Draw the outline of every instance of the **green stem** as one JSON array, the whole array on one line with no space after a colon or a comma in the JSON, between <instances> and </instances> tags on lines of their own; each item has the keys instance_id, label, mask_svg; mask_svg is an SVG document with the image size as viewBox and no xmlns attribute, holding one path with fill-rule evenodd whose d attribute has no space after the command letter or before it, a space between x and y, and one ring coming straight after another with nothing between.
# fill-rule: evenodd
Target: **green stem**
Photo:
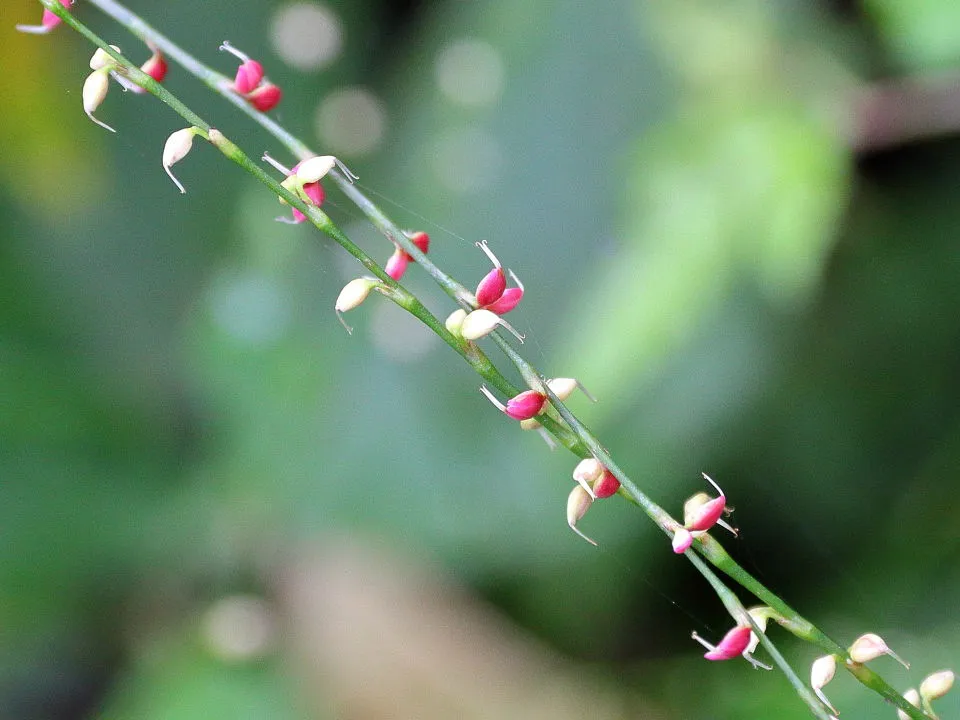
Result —
<instances>
[{"instance_id":1,"label":"green stem","mask_svg":"<svg viewBox=\"0 0 960 720\"><path fill-rule=\"evenodd\" d=\"M760 629L737 597L693 551L687 550L685 554L698 571L702 574L714 590L738 625L750 625L755 633L770 653L773 660L784 674L798 695L816 717L822 720L832 720L832 716L824 708L821 702L803 682L775 646Z\"/></svg>"},{"instance_id":2,"label":"green stem","mask_svg":"<svg viewBox=\"0 0 960 720\"><path fill-rule=\"evenodd\" d=\"M343 247L384 284L384 294L420 320L470 364L489 383L508 396L519 392L474 343L457 338L413 295L385 273L384 269L351 241L325 213L282 186L221 133L217 131L163 87L92 32L56 0L39 0L41 4L94 44L112 56L125 75L173 109L189 123L203 130L206 137L226 156L308 218L312 224ZM642 492L617 465L594 435L568 410L533 367L522 358L504 338L495 332L492 338L520 372L527 383L545 393L569 429L545 414L537 419L569 449L582 458L592 454L619 479L622 494L641 508L669 537L681 525ZM849 661L846 651L740 567L712 537L703 534L694 546L706 559L783 616L783 625L794 634L844 658L846 667L856 678L917 720L929 720L929 716L913 706L869 668ZM246 100L232 90L229 79L206 66L114 0L88 0L141 39L156 46L261 125L301 161L316 154L269 117L251 107ZM386 237L409 253L455 301L465 308L473 309L473 295L429 260L386 215L340 172L332 171L330 177ZM736 597L693 552L685 554L704 576L729 608L746 613ZM784 662L781 667L806 703L811 694ZM759 635L779 665L783 659L763 633ZM823 711L818 703L810 707L819 718Z\"/></svg>"}]
</instances>

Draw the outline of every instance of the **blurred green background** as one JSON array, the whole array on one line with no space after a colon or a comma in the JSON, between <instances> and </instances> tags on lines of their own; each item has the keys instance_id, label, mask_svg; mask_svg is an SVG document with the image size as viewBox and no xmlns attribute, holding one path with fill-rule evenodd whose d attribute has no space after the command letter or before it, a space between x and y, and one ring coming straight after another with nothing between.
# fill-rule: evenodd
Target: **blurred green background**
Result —
<instances>
[{"instance_id":1,"label":"blurred green background","mask_svg":"<svg viewBox=\"0 0 960 720\"><path fill-rule=\"evenodd\" d=\"M184 123L152 98L112 91L97 115L119 131L111 136L84 118L79 95L92 49L67 27L41 38L16 34L12 25L39 21L36 2L4 2L0 139L0 717L13 719L370 718L803 718L809 715L780 674L703 661L690 631L717 640L730 623L704 583L637 510L616 498L593 507L580 526L600 543L599 552L571 534L563 522L573 458L516 429L477 393L478 380L454 354L379 297L351 313L349 337L331 312L336 294L359 269L340 249L307 228L277 224L277 200L202 142L176 169L189 194L181 197L159 166L163 141ZM899 689L955 662L960 648L957 505L960 421L960 5L951 0L605 2L291 2L133 2L129 6L202 60L229 74L236 63L215 49L224 38L260 59L286 96L273 115L319 151L341 156L397 223L432 234L431 257L470 286L489 267L472 242L484 237L529 291L510 321L529 336L523 352L548 375L578 376L602 402L571 401L640 486L675 513L708 471L727 490L742 537L724 541L746 567L841 642L876 631L914 665L909 673L885 658L875 664ZM292 164L270 137L174 65L165 84L255 157L264 151ZM846 720L894 716L893 711L846 676L827 689ZM391 249L331 187L329 214L378 259ZM78 17L139 61L149 52L94 7L80 2ZM442 317L453 305L413 266L404 280ZM804 678L817 652L775 629L770 633ZM943 717L960 717L956 695L939 702Z\"/></svg>"}]
</instances>

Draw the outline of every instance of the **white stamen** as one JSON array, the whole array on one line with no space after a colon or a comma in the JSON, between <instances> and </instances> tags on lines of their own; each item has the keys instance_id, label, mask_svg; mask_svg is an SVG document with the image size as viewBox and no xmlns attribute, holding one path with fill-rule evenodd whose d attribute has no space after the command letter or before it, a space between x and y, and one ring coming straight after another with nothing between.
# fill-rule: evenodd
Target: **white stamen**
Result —
<instances>
[{"instance_id":1,"label":"white stamen","mask_svg":"<svg viewBox=\"0 0 960 720\"><path fill-rule=\"evenodd\" d=\"M717 483L709 476L706 473L702 472L702 477L706 480L715 488L718 493L720 497L725 497L724 493Z\"/></svg>"},{"instance_id":2,"label":"white stamen","mask_svg":"<svg viewBox=\"0 0 960 720\"><path fill-rule=\"evenodd\" d=\"M512 270L508 269L507 271L512 279L519 289L525 293L525 288L523 284Z\"/></svg>"},{"instance_id":3,"label":"white stamen","mask_svg":"<svg viewBox=\"0 0 960 720\"><path fill-rule=\"evenodd\" d=\"M274 168L286 176L292 175L292 170L286 167L277 161L273 158L266 152L264 152L262 158L263 161L268 163Z\"/></svg>"},{"instance_id":4,"label":"white stamen","mask_svg":"<svg viewBox=\"0 0 960 720\"><path fill-rule=\"evenodd\" d=\"M481 241L475 243L475 245L483 251L491 261L496 268L501 268L502 266L499 260L492 252L489 248L485 239Z\"/></svg>"},{"instance_id":5,"label":"white stamen","mask_svg":"<svg viewBox=\"0 0 960 720\"><path fill-rule=\"evenodd\" d=\"M334 158L337 167L343 174L346 180L351 184L358 180L359 180L359 176L350 171L344 163L338 159Z\"/></svg>"},{"instance_id":6,"label":"white stamen","mask_svg":"<svg viewBox=\"0 0 960 720\"><path fill-rule=\"evenodd\" d=\"M573 524L568 524L571 530L572 530L578 535L585 540L594 546L598 548L598 543L586 535Z\"/></svg>"},{"instance_id":7,"label":"white stamen","mask_svg":"<svg viewBox=\"0 0 960 720\"><path fill-rule=\"evenodd\" d=\"M57 25L50 26L40 25L34 25L18 24L15 26L17 31L29 34L47 34L57 27Z\"/></svg>"},{"instance_id":8,"label":"white stamen","mask_svg":"<svg viewBox=\"0 0 960 720\"><path fill-rule=\"evenodd\" d=\"M487 389L485 385L481 385L479 389L487 398L490 402L502 412L506 412L507 408Z\"/></svg>"},{"instance_id":9,"label":"white stamen","mask_svg":"<svg viewBox=\"0 0 960 720\"><path fill-rule=\"evenodd\" d=\"M225 51L231 54L245 62L250 61L250 57L230 44L226 39L218 48L221 51Z\"/></svg>"}]
</instances>

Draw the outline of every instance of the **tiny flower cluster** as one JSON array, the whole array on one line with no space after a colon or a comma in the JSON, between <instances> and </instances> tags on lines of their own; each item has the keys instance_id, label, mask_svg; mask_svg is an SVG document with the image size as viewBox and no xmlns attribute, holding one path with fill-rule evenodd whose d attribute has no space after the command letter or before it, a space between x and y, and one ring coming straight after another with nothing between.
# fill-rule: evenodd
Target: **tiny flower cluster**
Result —
<instances>
[{"instance_id":1,"label":"tiny flower cluster","mask_svg":"<svg viewBox=\"0 0 960 720\"><path fill-rule=\"evenodd\" d=\"M710 498L706 493L700 492L690 497L684 504L684 525L675 529L672 544L675 553L680 554L684 552L692 545L694 538L706 533L715 525L720 525L736 535L736 530L721 519L722 515L731 511L726 506L726 498L721 488L707 474L702 473L703 478L709 482L717 491L719 495L715 498Z\"/></svg>"},{"instance_id":2,"label":"tiny flower cluster","mask_svg":"<svg viewBox=\"0 0 960 720\"><path fill-rule=\"evenodd\" d=\"M115 129L98 119L93 114L106 98L109 88L109 80L112 76L124 89L139 93L144 92L143 88L126 77L125 70L111 55L99 47L90 60L89 66L93 72L85 80L82 91L82 99L84 111L93 122L114 133ZM168 66L160 50L151 44L151 57L141 66L141 70L158 82L162 82L167 73ZM115 52L122 53L119 47L110 45Z\"/></svg>"},{"instance_id":3,"label":"tiny flower cluster","mask_svg":"<svg viewBox=\"0 0 960 720\"><path fill-rule=\"evenodd\" d=\"M286 167L274 159L268 154L264 153L263 160L285 175L282 186L296 195L307 205L320 207L325 199L325 193L320 181L336 166L351 183L358 178L335 156L314 156L299 162L291 168ZM297 208L292 208L292 218L277 217L277 221L292 224L300 224L306 220L306 216ZM286 205L287 201L280 197L279 203Z\"/></svg>"},{"instance_id":4,"label":"tiny flower cluster","mask_svg":"<svg viewBox=\"0 0 960 720\"><path fill-rule=\"evenodd\" d=\"M577 484L568 496L567 507L567 521L569 528L596 547L597 543L577 528L577 524L584 516L595 500L603 499L614 495L620 489L621 483L611 471L600 463L596 458L590 457L580 461L574 469L572 476Z\"/></svg>"},{"instance_id":5,"label":"tiny flower cluster","mask_svg":"<svg viewBox=\"0 0 960 720\"><path fill-rule=\"evenodd\" d=\"M931 717L936 717L931 706L931 702L942 697L952 688L955 678L952 670L942 670L928 675L921 683L918 690L910 687L902 696L905 700ZM909 670L910 665L890 649L884 640L878 634L868 633L857 638L847 651L849 658L848 663L852 666L869 662L885 655L889 656ZM823 689L834 677L838 664L842 659L839 655L831 654L817 658L811 665L810 683L816 695L832 713L836 717L840 713L824 694ZM909 715L899 708L897 712L899 720L909 720Z\"/></svg>"},{"instance_id":6,"label":"tiny flower cluster","mask_svg":"<svg viewBox=\"0 0 960 720\"><path fill-rule=\"evenodd\" d=\"M768 620L778 615L769 606L757 606L746 611L750 618L744 617L739 618L736 626L727 632L716 647L694 632L690 636L708 650L703 657L708 660L715 661L723 661L743 657L755 668L770 670L771 667L755 659L752 654L756 650L760 639L753 626L757 626L761 632L765 632Z\"/></svg>"},{"instance_id":7,"label":"tiny flower cluster","mask_svg":"<svg viewBox=\"0 0 960 720\"><path fill-rule=\"evenodd\" d=\"M463 309L456 310L445 320L445 326L451 333L469 341L475 341L493 332L498 326L502 326L523 342L524 337L500 317L516 308L524 294L524 287L512 271L504 271L501 263L488 247L486 241L475 243L488 257L494 265L493 269L479 282L474 297L469 300L474 309L469 312ZM508 272L516 287L507 287L507 272Z\"/></svg>"},{"instance_id":8,"label":"tiny flower cluster","mask_svg":"<svg viewBox=\"0 0 960 720\"><path fill-rule=\"evenodd\" d=\"M249 104L261 112L265 112L273 108L280 102L282 95L281 89L266 78L261 64L233 46L229 42L225 41L220 45L219 50L228 52L242 61L238 68L231 88L246 99Z\"/></svg>"}]
</instances>

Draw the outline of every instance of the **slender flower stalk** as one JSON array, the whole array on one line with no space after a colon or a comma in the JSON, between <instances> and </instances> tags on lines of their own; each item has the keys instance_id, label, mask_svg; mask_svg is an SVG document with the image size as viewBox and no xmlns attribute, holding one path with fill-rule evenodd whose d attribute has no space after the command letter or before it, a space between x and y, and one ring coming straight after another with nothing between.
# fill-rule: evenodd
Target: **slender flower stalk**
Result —
<instances>
[{"instance_id":1,"label":"slender flower stalk","mask_svg":"<svg viewBox=\"0 0 960 720\"><path fill-rule=\"evenodd\" d=\"M39 0L44 8L87 38L113 60L114 70L160 99L219 150L350 253L373 277L371 286L424 323L477 371L486 382L510 399L521 395L473 340L489 335L519 372L531 393L544 397L537 418L558 441L580 458L593 457L604 469L604 474L590 486L597 498L602 497L597 485L609 474L618 493L637 505L671 538L682 525L645 494L616 463L592 432L564 405L563 401L538 370L522 358L498 328L507 326L502 320L492 323L484 314L470 320L477 313L499 314L491 309L506 292L496 277L485 290L488 299L500 293L487 308L481 307L476 296L430 261L421 249L360 190L349 170L336 162L317 176L313 166L298 179L303 184L327 175L394 245L410 255L463 310L462 317L442 323L421 302L353 242L301 190L275 180L221 132L215 130L150 76L108 45L68 12L59 0ZM684 554L709 583L735 621L734 638L718 647L727 655L744 644L740 654L747 652L755 635L816 717L827 720L831 715L788 664L737 597L703 560L707 561L770 608L773 618L784 628L839 659L860 682L880 694L913 720L930 719L930 715L912 704L867 666L850 658L849 653L734 562L716 540L699 528L714 524L723 510L723 494L704 503L705 515L689 525L699 533ZM251 117L299 160L320 159L304 144L263 113L250 94L265 86L262 78L230 79L208 68L114 0L87 0L177 63ZM580 484L568 506L568 522L573 528L595 498ZM369 288L338 299L338 313L356 306L365 298ZM517 415L529 418L533 408L525 396ZM251 91L242 94L237 82L255 85ZM100 96L99 85L90 94L93 100Z\"/></svg>"}]
</instances>

